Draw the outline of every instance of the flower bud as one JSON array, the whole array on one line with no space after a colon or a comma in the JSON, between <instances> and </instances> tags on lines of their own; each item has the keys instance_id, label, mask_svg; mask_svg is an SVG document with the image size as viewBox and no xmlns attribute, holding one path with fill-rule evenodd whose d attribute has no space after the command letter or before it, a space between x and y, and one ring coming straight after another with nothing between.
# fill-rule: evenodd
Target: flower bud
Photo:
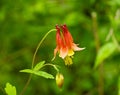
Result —
<instances>
[{"instance_id":1,"label":"flower bud","mask_svg":"<svg viewBox=\"0 0 120 95\"><path fill-rule=\"evenodd\" d=\"M56 76L56 83L59 88L62 88L64 81L64 77L61 73L57 73Z\"/></svg>"}]
</instances>

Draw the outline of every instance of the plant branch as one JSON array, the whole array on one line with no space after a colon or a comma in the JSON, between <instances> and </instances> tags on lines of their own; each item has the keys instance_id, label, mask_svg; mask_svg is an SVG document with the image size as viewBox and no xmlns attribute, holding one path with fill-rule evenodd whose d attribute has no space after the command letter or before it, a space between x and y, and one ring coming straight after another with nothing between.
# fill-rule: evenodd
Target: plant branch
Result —
<instances>
[{"instance_id":1,"label":"plant branch","mask_svg":"<svg viewBox=\"0 0 120 95\"><path fill-rule=\"evenodd\" d=\"M54 65L49 63L47 64L46 64L42 67L47 66L52 66L57 72L58 74L59 70L56 66L57 65Z\"/></svg>"},{"instance_id":2,"label":"plant branch","mask_svg":"<svg viewBox=\"0 0 120 95\"><path fill-rule=\"evenodd\" d=\"M92 16L93 26L93 33L95 41L96 49L96 51L97 53L100 48L100 43L98 33L97 20L97 16L96 12L92 12ZM98 91L99 95L104 95L104 87L103 74L103 65L101 62L99 69L99 76L98 87Z\"/></svg>"},{"instance_id":3,"label":"plant branch","mask_svg":"<svg viewBox=\"0 0 120 95\"><path fill-rule=\"evenodd\" d=\"M31 69L33 69L35 61L36 55L38 51L39 48L45 39L48 35L49 34L54 31L56 31L56 29L52 29L46 33L42 39L43 40L39 40L41 41L39 42L37 47L34 53L32 61ZM19 94L22 95L25 93L25 92L31 80L32 76L32 74L30 74L30 75L21 93Z\"/></svg>"},{"instance_id":4,"label":"plant branch","mask_svg":"<svg viewBox=\"0 0 120 95\"><path fill-rule=\"evenodd\" d=\"M33 56L32 64L31 68L33 69L34 64L36 55L38 51L38 50L42 43L48 35L50 33L54 31L56 31L56 29L50 29L52 30L48 31L39 43L37 47Z\"/></svg>"}]
</instances>

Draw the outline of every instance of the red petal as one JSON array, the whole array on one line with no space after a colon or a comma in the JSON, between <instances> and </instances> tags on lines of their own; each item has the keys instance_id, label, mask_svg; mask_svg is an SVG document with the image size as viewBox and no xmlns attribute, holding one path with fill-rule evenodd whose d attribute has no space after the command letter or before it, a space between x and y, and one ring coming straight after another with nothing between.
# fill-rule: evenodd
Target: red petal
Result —
<instances>
[{"instance_id":1,"label":"red petal","mask_svg":"<svg viewBox=\"0 0 120 95\"><path fill-rule=\"evenodd\" d=\"M61 26L61 27L63 31L63 34L66 46L69 46L67 47L71 48L73 41L73 39L69 31L70 30L68 30L66 25L65 25Z\"/></svg>"},{"instance_id":2,"label":"red petal","mask_svg":"<svg viewBox=\"0 0 120 95\"><path fill-rule=\"evenodd\" d=\"M57 31L56 36L56 41L58 48L60 48L63 42L63 40L60 34L60 29L57 24L56 26Z\"/></svg>"}]
</instances>

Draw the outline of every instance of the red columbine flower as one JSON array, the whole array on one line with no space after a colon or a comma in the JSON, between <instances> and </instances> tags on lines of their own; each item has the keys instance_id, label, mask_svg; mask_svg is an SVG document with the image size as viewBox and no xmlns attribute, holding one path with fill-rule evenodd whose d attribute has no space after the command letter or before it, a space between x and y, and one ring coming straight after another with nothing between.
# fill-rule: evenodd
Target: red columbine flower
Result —
<instances>
[{"instance_id":1,"label":"red columbine flower","mask_svg":"<svg viewBox=\"0 0 120 95\"><path fill-rule=\"evenodd\" d=\"M57 51L59 54L59 56L65 60L66 65L72 64L72 61L70 57L74 55L74 51L79 51L84 49L85 48L80 48L77 46L78 45L74 43L73 40L73 39L66 25L62 25L59 27L57 24L56 26L56 31L57 29L56 38L56 42L57 46L54 51L54 58L55 58ZM60 28L62 29L62 32L60 32Z\"/></svg>"}]
</instances>

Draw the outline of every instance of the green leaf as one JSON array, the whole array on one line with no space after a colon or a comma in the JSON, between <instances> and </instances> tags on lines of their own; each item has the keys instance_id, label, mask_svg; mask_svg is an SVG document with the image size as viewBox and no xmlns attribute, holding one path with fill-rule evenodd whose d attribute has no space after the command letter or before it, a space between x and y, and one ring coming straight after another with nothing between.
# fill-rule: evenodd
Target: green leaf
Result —
<instances>
[{"instance_id":1,"label":"green leaf","mask_svg":"<svg viewBox=\"0 0 120 95\"><path fill-rule=\"evenodd\" d=\"M6 90L7 95L16 95L16 89L14 85L13 87L10 83L6 83L5 92Z\"/></svg>"},{"instance_id":2,"label":"green leaf","mask_svg":"<svg viewBox=\"0 0 120 95\"><path fill-rule=\"evenodd\" d=\"M34 74L38 76L41 76L45 78L54 79L54 76L46 72L42 71L37 71L29 69L26 69L19 71L22 72Z\"/></svg>"},{"instance_id":3,"label":"green leaf","mask_svg":"<svg viewBox=\"0 0 120 95\"><path fill-rule=\"evenodd\" d=\"M42 71L35 71L34 74L40 76L44 77L45 78L54 79L54 76L46 72Z\"/></svg>"},{"instance_id":4,"label":"green leaf","mask_svg":"<svg viewBox=\"0 0 120 95\"><path fill-rule=\"evenodd\" d=\"M20 70L20 72L31 73L35 72L34 71L30 69L23 69L25 70Z\"/></svg>"},{"instance_id":5,"label":"green leaf","mask_svg":"<svg viewBox=\"0 0 120 95\"><path fill-rule=\"evenodd\" d=\"M116 45L114 43L110 42L106 44L99 49L96 59L94 67L95 67L95 68L103 62L103 60L104 60L110 56L115 50L116 49Z\"/></svg>"},{"instance_id":6,"label":"green leaf","mask_svg":"<svg viewBox=\"0 0 120 95\"><path fill-rule=\"evenodd\" d=\"M36 71L37 71L44 66L45 61L42 61L37 64L36 65L33 69Z\"/></svg>"}]
</instances>

